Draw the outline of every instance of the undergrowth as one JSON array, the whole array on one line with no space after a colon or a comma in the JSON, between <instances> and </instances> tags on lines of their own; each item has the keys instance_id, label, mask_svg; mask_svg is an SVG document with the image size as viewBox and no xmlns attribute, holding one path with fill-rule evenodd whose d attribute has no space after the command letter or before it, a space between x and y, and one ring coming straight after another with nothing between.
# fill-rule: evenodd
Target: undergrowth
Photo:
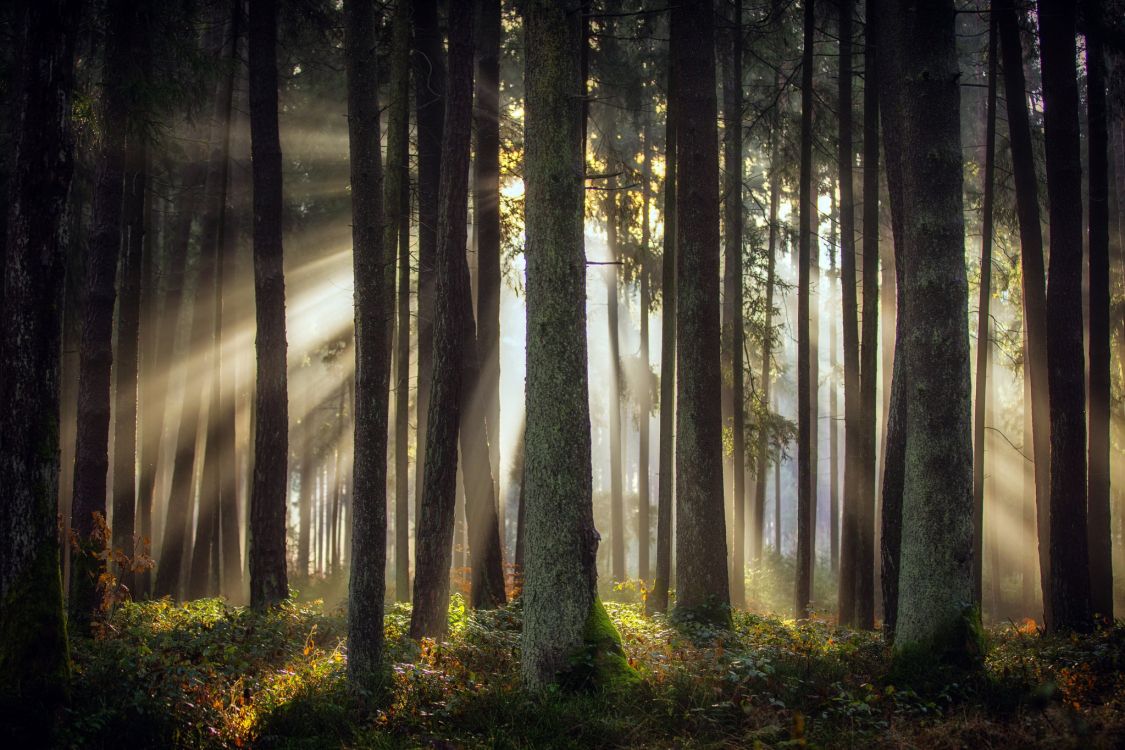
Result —
<instances>
[{"instance_id":1,"label":"undergrowth","mask_svg":"<svg viewBox=\"0 0 1125 750\"><path fill-rule=\"evenodd\" d=\"M374 709L363 708L351 699L345 685L346 616L319 603L288 602L266 615L228 606L216 598L176 605L166 600L119 606L97 639L75 639L73 700L55 740L59 747L261 747L265 748L530 747L927 747L1120 747L1125 740L1125 627L1106 629L1082 638L1044 637L1033 626L992 628L984 674L926 696L886 681L890 655L879 634L841 629L819 620L798 623L736 611L732 631L669 623L664 617L644 617L640 605L606 602L606 610L621 634L626 658L641 678L625 690L529 694L519 687L520 602L492 612L472 612L455 596L448 641L416 643L407 638L409 605L390 605L386 620L389 684L384 700Z\"/></svg>"}]
</instances>

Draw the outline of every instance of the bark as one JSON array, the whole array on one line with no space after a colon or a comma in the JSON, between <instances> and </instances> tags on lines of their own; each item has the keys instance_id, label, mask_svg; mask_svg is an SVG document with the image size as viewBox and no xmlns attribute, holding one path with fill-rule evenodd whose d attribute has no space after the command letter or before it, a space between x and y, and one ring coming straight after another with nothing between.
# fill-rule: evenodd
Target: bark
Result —
<instances>
[{"instance_id":1,"label":"bark","mask_svg":"<svg viewBox=\"0 0 1125 750\"><path fill-rule=\"evenodd\" d=\"M499 486L500 372L500 296L501 291L499 177L500 173L499 94L499 65L501 30L501 0L477 0L477 26L474 131L476 136L473 165L473 212L477 259L477 319L480 366L479 392L490 442L488 456L494 475L493 496L502 497ZM504 504L500 502L498 518L499 534L502 541L506 538Z\"/></svg>"},{"instance_id":2,"label":"bark","mask_svg":"<svg viewBox=\"0 0 1125 750\"><path fill-rule=\"evenodd\" d=\"M378 685L382 666L386 536L386 471L389 364L388 320L391 315L391 300L387 298L387 277L393 278L393 265L386 256L395 250L383 244L383 179L379 148L379 116L375 10L373 4L357 0L345 2L345 46L352 195L352 224L356 341L353 486L351 514L352 527L348 617L349 639L348 680L351 688L368 692Z\"/></svg>"},{"instance_id":3,"label":"bark","mask_svg":"<svg viewBox=\"0 0 1125 750\"><path fill-rule=\"evenodd\" d=\"M960 100L953 2L895 5L884 14L886 36L896 36L894 62L902 73L900 97L890 117L901 135L905 303L901 311L904 328L902 365L908 378L905 395L906 421L899 593L895 634L896 667L927 673L944 666L970 667L980 660L979 612L971 608L972 460L968 331L965 325L967 282L964 261L963 175L959 117Z\"/></svg>"},{"instance_id":4,"label":"bark","mask_svg":"<svg viewBox=\"0 0 1125 750\"><path fill-rule=\"evenodd\" d=\"M853 174L854 151L852 133L852 15L854 11L854 0L843 0L840 7L839 28L840 37L839 86L839 136L838 168L840 184L840 218L842 333L844 373L845 429L844 496L842 512L840 566L838 595L839 621L842 625L853 626L857 624L856 592L859 576L859 548L860 544L859 507L862 503L863 445L862 439L857 284Z\"/></svg>"},{"instance_id":5,"label":"bark","mask_svg":"<svg viewBox=\"0 0 1125 750\"><path fill-rule=\"evenodd\" d=\"M662 247L662 279L661 284L662 306L659 445L658 450L658 485L656 550L657 562L654 587L646 599L646 612L667 612L671 572L672 527L674 494L674 447L676 340L676 213L677 146L676 111L678 106L674 66L670 63L668 71L666 128L665 133L665 170L663 204L664 233ZM674 47L675 29L671 29L671 43Z\"/></svg>"},{"instance_id":6,"label":"bark","mask_svg":"<svg viewBox=\"0 0 1125 750\"><path fill-rule=\"evenodd\" d=\"M104 546L90 536L96 529L95 515L106 516L111 387L113 317L116 298L115 286L121 241L121 223L124 188L125 138L130 107L128 87L131 76L132 31L136 9L124 0L116 0L106 10L109 27L106 33L101 101L102 132L98 150L91 224L86 253L83 325L80 349L78 405L71 529L78 535L81 552L74 560L71 591L71 613L81 629L95 609L97 580L100 564L93 558Z\"/></svg>"},{"instance_id":7,"label":"bark","mask_svg":"<svg viewBox=\"0 0 1125 750\"><path fill-rule=\"evenodd\" d=\"M877 56L878 36L878 10L875 3L869 1L865 9L865 50L864 54L865 88L864 92L863 203L862 327L860 332L859 433L862 442L859 454L863 462L859 474L859 499L857 506L856 625L865 629L874 629L875 616L874 576L875 560L875 515L876 425L877 404L876 397L879 302L878 272L879 258L879 113Z\"/></svg>"},{"instance_id":8,"label":"bark","mask_svg":"<svg viewBox=\"0 0 1125 750\"><path fill-rule=\"evenodd\" d=\"M1047 292L1047 353L1050 414L1050 580L1051 617L1048 626L1051 631L1088 630L1092 625L1087 528L1086 444L1082 290L1083 262L1081 168L1075 41L1076 7L1065 0L1042 0L1038 5L1043 82L1043 97L1050 236L1049 270Z\"/></svg>"},{"instance_id":9,"label":"bark","mask_svg":"<svg viewBox=\"0 0 1125 750\"><path fill-rule=\"evenodd\" d=\"M65 245L63 232L67 195L73 169L70 106L74 72L74 40L80 4L73 0L29 3L22 46L21 113L17 129L17 146L9 198L5 253L3 355L0 359L0 386L7 406L0 415L0 473L6 493L0 520L0 714L9 742L32 747L49 736L67 699L70 667L60 576L56 510L59 470L59 381Z\"/></svg>"},{"instance_id":10,"label":"bark","mask_svg":"<svg viewBox=\"0 0 1125 750\"><path fill-rule=\"evenodd\" d=\"M803 13L802 98L799 194L799 274L797 312L798 386L798 487L796 577L794 613L799 620L809 615L813 561L813 504L814 500L812 456L812 402L815 397L815 387L811 379L810 342L810 258L812 251L812 141L814 0L804 0Z\"/></svg>"},{"instance_id":11,"label":"bark","mask_svg":"<svg viewBox=\"0 0 1125 750\"><path fill-rule=\"evenodd\" d=\"M1044 607L1044 621L1050 628L1053 618L1051 610L1050 541L1049 505L1050 501L1050 446L1047 356L1047 305L1042 233L1040 218L1038 187L1026 98L1022 48L1013 0L995 0L993 5L997 18L1004 83L1021 249L1020 253L1024 323L1027 332L1025 356L1030 363L1030 373L1036 508L1040 569Z\"/></svg>"},{"instance_id":12,"label":"bark","mask_svg":"<svg viewBox=\"0 0 1125 750\"><path fill-rule=\"evenodd\" d=\"M285 321L285 287L283 267L282 228L283 212L281 154L278 130L277 39L277 0L255 0L249 7L249 83L254 206L253 243L255 300L257 331L255 346L257 355L254 468L250 505L250 538L249 557L251 606L258 609L280 602L289 594L285 563L285 524L288 445L288 423ZM356 654L354 641L351 653Z\"/></svg>"},{"instance_id":13,"label":"bark","mask_svg":"<svg viewBox=\"0 0 1125 750\"><path fill-rule=\"evenodd\" d=\"M410 0L401 0L395 7L392 28L390 84L391 100L388 110L387 169L384 190L385 215L384 252L393 253L398 243L397 332L395 386L395 596L397 601L408 601L410 596L409 515L409 450L408 446L410 338L409 178L409 136L410 26L412 7Z\"/></svg>"},{"instance_id":14,"label":"bark","mask_svg":"<svg viewBox=\"0 0 1125 750\"><path fill-rule=\"evenodd\" d=\"M1088 503L1088 537L1092 611L1107 622L1113 622L1113 598L1110 472L1110 421L1111 399L1109 227L1108 130L1104 52L1100 34L1086 33L1087 111L1088 132L1089 260L1089 341ZM1088 14L1096 13L1098 3L1088 2Z\"/></svg>"},{"instance_id":15,"label":"bark","mask_svg":"<svg viewBox=\"0 0 1125 750\"><path fill-rule=\"evenodd\" d=\"M651 238L650 230L649 209L651 198L651 176L650 131L646 120L642 138L643 145L641 215L641 244L639 252L640 334L640 355L643 366L644 382L638 393L639 435L638 446L638 511L637 516L638 568L637 577L647 585L650 573L650 537L651 533L650 512L651 498L649 478L650 452L651 394L650 384L649 313L651 306L649 255Z\"/></svg>"},{"instance_id":16,"label":"bark","mask_svg":"<svg viewBox=\"0 0 1125 750\"><path fill-rule=\"evenodd\" d=\"M593 524L589 395L587 370L585 254L583 244L583 118L581 62L582 3L530 0L522 7L525 35L525 145L527 264L527 362L525 459L526 531L523 601L522 676L529 688L540 688L559 679L583 644L602 610L596 594L598 534ZM611 625L607 637L617 636ZM607 649L610 644L590 644Z\"/></svg>"},{"instance_id":17,"label":"bark","mask_svg":"<svg viewBox=\"0 0 1125 750\"><path fill-rule=\"evenodd\" d=\"M829 512L830 518L830 571L838 576L839 570L840 473L839 468L839 411L838 395L839 385L836 373L838 365L838 336L833 332L830 343L830 387L829 410L830 438L829 450L830 480ZM839 227L837 198L838 180L831 186L830 201L829 276L839 279L835 249L838 245Z\"/></svg>"},{"instance_id":18,"label":"bark","mask_svg":"<svg viewBox=\"0 0 1125 750\"><path fill-rule=\"evenodd\" d=\"M974 432L973 514L973 601L979 608L982 603L984 537L985 461L986 444L985 432L986 402L988 398L988 366L992 343L990 336L990 318L993 218L994 162L996 119L996 101L997 33L995 19L989 19L988 83L986 111L986 137L983 182L981 269L978 300Z\"/></svg>"},{"instance_id":19,"label":"bark","mask_svg":"<svg viewBox=\"0 0 1125 750\"><path fill-rule=\"evenodd\" d=\"M724 370L730 372L731 428L732 432L731 495L733 505L732 564L731 598L733 607L745 606L746 531L744 367L743 278L743 211L742 188L743 138L742 129L742 1L735 0L733 25L730 34L729 55L724 55L723 93L724 97L724 222L725 234L723 343L724 347Z\"/></svg>"},{"instance_id":20,"label":"bark","mask_svg":"<svg viewBox=\"0 0 1125 750\"><path fill-rule=\"evenodd\" d=\"M722 430L720 405L714 396L721 389L719 295L719 200L718 147L713 14L709 3L697 0L674 7L671 21L676 39L672 57L678 89L677 116L679 187L676 196L677 357L676 440L676 503L677 615L720 625L730 623L726 535L723 502Z\"/></svg>"},{"instance_id":21,"label":"bark","mask_svg":"<svg viewBox=\"0 0 1125 750\"><path fill-rule=\"evenodd\" d=\"M413 0L414 39L414 74L418 161L418 278L417 297L418 357L416 409L415 520L416 536L424 481L425 452L433 361L434 278L437 247L439 185L443 142L446 75L442 36L438 17L437 0Z\"/></svg>"}]
</instances>

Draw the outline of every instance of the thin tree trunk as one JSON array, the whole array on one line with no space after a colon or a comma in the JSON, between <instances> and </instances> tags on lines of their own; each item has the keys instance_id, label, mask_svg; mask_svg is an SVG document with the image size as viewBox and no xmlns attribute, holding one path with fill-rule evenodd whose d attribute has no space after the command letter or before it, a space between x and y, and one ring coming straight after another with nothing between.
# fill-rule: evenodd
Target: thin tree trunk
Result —
<instances>
[{"instance_id":1,"label":"thin tree trunk","mask_svg":"<svg viewBox=\"0 0 1125 750\"><path fill-rule=\"evenodd\" d=\"M986 139L983 184L981 268L978 303L974 426L973 529L974 533L973 582L973 601L979 608L982 604L983 555L984 551L984 506L986 403L988 396L988 366L991 350L990 317L992 254L995 132L996 128L996 104L997 30L995 19L989 20L988 82L986 112Z\"/></svg>"},{"instance_id":2,"label":"thin tree trunk","mask_svg":"<svg viewBox=\"0 0 1125 750\"><path fill-rule=\"evenodd\" d=\"M0 358L0 382L6 406L0 416L0 472L5 490L4 512L0 517L0 711L12 720L5 727L6 738L16 745L35 746L50 734L67 699L70 672L57 539L59 376L65 255L62 241L67 195L72 173L71 104L74 70L74 40L81 3L70 0L29 3L22 52L24 64L17 150L9 197L5 254L3 354Z\"/></svg>"},{"instance_id":3,"label":"thin tree trunk","mask_svg":"<svg viewBox=\"0 0 1125 750\"><path fill-rule=\"evenodd\" d=\"M678 183L685 188L676 194L677 231L676 240L677 343L676 454L676 504L677 612L682 616L722 625L730 622L726 534L723 504L722 430L720 405L714 396L721 389L719 291L719 194L717 113L714 46L714 20L710 3L694 0L673 7L671 21L676 38L672 58L677 83Z\"/></svg>"},{"instance_id":4,"label":"thin tree trunk","mask_svg":"<svg viewBox=\"0 0 1125 750\"><path fill-rule=\"evenodd\" d=\"M1038 8L1043 81L1044 124L1050 231L1049 270L1047 292L1047 358L1051 432L1050 569L1051 630L1088 630L1092 625L1086 509L1087 487L1082 292L1083 261L1081 167L1075 34L1076 12L1074 4L1065 0L1040 0Z\"/></svg>"},{"instance_id":5,"label":"thin tree trunk","mask_svg":"<svg viewBox=\"0 0 1125 750\"><path fill-rule=\"evenodd\" d=\"M1108 135L1104 53L1099 32L1086 33L1086 56L1087 86L1089 233L1089 356L1088 489L1088 537L1092 611L1106 622L1113 622L1113 595L1110 473L1111 449L1110 436L1111 402L1110 305ZM1087 0L1088 14L1094 19L1100 4Z\"/></svg>"},{"instance_id":6,"label":"thin tree trunk","mask_svg":"<svg viewBox=\"0 0 1125 750\"><path fill-rule=\"evenodd\" d=\"M473 163L473 212L477 259L477 320L480 369L479 391L484 411L484 419L489 437L488 456L494 479L493 497L501 498L499 477L500 393L500 294L501 290L499 180L500 167L499 98L499 62L501 34L501 0L475 0L477 4L477 27L474 129L476 138ZM498 525L502 548L506 528L503 502L498 506Z\"/></svg>"},{"instance_id":7,"label":"thin tree trunk","mask_svg":"<svg viewBox=\"0 0 1125 750\"><path fill-rule=\"evenodd\" d=\"M625 555L621 412L621 385L622 375L620 363L618 286L618 263L621 259L618 244L618 223L617 188L612 177L608 183L604 205L606 218L607 242L610 264L604 269L607 312L607 330L610 378L607 398L609 434L610 474L610 530L611 552L611 580L615 583L625 581Z\"/></svg>"},{"instance_id":8,"label":"thin tree trunk","mask_svg":"<svg viewBox=\"0 0 1125 750\"><path fill-rule=\"evenodd\" d=\"M386 462L388 431L389 336L392 310L388 292L393 290L393 265L386 256L395 250L383 244L383 180L379 149L379 112L375 6L362 0L346 0L345 7L345 47L352 196L352 225L356 339L353 488L349 515L351 526L348 628L349 632L348 682L353 689L366 693L379 685L382 666L386 552Z\"/></svg>"},{"instance_id":9,"label":"thin tree trunk","mask_svg":"<svg viewBox=\"0 0 1125 750\"><path fill-rule=\"evenodd\" d=\"M651 404L649 330L649 314L651 305L649 256L651 239L649 215L651 196L651 143L650 130L646 119L642 137L642 150L641 245L639 250L640 336L640 356L643 367L642 376L644 380L638 394L639 433L638 460L638 502L637 525L638 555L638 578L647 585L650 572L650 540L651 530L650 515L651 497L649 480Z\"/></svg>"},{"instance_id":10,"label":"thin tree trunk","mask_svg":"<svg viewBox=\"0 0 1125 750\"><path fill-rule=\"evenodd\" d=\"M799 277L797 310L798 368L798 468L797 553L794 614L799 619L809 616L813 559L813 515L812 418L812 401L816 395L811 379L810 342L810 258L812 251L812 141L814 0L804 0L803 11L802 101L799 192Z\"/></svg>"},{"instance_id":11,"label":"thin tree trunk","mask_svg":"<svg viewBox=\"0 0 1125 750\"><path fill-rule=\"evenodd\" d=\"M830 345L830 394L829 405L830 443L829 447L830 479L830 499L829 503L830 525L830 572L839 575L839 549L840 545L839 530L840 513L839 428L839 406L838 399L839 383L836 373L838 366L838 337L833 330ZM836 263L836 250L839 240L838 204L836 194L839 185L832 185L830 200L829 276L839 280L840 275Z\"/></svg>"},{"instance_id":12,"label":"thin tree trunk","mask_svg":"<svg viewBox=\"0 0 1125 750\"><path fill-rule=\"evenodd\" d=\"M743 280L743 216L742 183L743 144L742 125L742 1L735 0L733 25L730 34L730 53L724 56L724 164L725 168L724 205L725 246L723 339L731 378L732 482L733 524L731 597L733 606L745 607L746 532L744 367Z\"/></svg>"},{"instance_id":13,"label":"thin tree trunk","mask_svg":"<svg viewBox=\"0 0 1125 750\"><path fill-rule=\"evenodd\" d=\"M665 126L665 170L663 204L664 234L662 244L662 271L661 292L662 298L659 443L658 448L658 483L656 548L657 562L654 587L646 599L646 612L667 612L670 585L674 488L674 431L676 387L675 382L676 354L676 206L677 148L676 109L678 105L674 66L670 61L667 78L667 114ZM675 39L673 27L670 45L674 47Z\"/></svg>"},{"instance_id":14,"label":"thin tree trunk","mask_svg":"<svg viewBox=\"0 0 1125 750\"><path fill-rule=\"evenodd\" d=\"M285 563L285 526L288 435L287 378L285 324L285 296L282 237L283 208L281 154L278 129L277 46L277 0L256 0L250 5L249 28L249 82L254 205L254 278L257 332L256 342L257 370L254 472L250 504L251 542L249 549L251 606L260 609L281 601L289 594ZM357 650L353 640L349 653L355 660Z\"/></svg>"},{"instance_id":15,"label":"thin tree trunk","mask_svg":"<svg viewBox=\"0 0 1125 750\"><path fill-rule=\"evenodd\" d=\"M1047 356L1047 305L1042 233L1039 205L1038 186L1028 113L1020 36L1013 0L994 0L993 7L997 17L1005 91L1021 250L1020 254L1024 324L1028 333L1025 356L1030 363L1030 372L1036 507L1041 582L1043 594L1044 621L1049 628L1053 620L1051 608L1050 544L1050 446Z\"/></svg>"}]
</instances>

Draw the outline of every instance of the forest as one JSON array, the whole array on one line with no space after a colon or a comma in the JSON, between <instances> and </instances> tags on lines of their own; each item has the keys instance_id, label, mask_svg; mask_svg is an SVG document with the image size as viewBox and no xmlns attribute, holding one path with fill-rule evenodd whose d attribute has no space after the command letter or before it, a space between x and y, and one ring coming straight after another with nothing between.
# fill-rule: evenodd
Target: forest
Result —
<instances>
[{"instance_id":1,"label":"forest","mask_svg":"<svg viewBox=\"0 0 1125 750\"><path fill-rule=\"evenodd\" d=\"M16 748L1125 748L1125 223L1125 0L5 0L0 14L0 564L0 744Z\"/></svg>"}]
</instances>

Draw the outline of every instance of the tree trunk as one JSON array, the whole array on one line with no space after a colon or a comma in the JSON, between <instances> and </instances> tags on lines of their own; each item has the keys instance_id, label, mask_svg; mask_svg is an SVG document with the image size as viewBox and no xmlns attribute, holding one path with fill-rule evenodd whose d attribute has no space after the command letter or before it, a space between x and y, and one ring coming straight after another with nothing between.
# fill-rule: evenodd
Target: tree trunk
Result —
<instances>
[{"instance_id":1,"label":"tree trunk","mask_svg":"<svg viewBox=\"0 0 1125 750\"><path fill-rule=\"evenodd\" d=\"M676 111L678 106L675 79L675 66L669 62L667 84L667 111L665 127L665 170L663 204L664 234L662 244L662 271L661 292L662 298L659 443L658 448L658 483L656 548L657 562L654 587L646 599L646 612L667 612L670 583L674 486L674 447L676 340L676 205L677 144ZM672 28L670 46L675 46L675 28Z\"/></svg>"},{"instance_id":2,"label":"tree trunk","mask_svg":"<svg viewBox=\"0 0 1125 750\"><path fill-rule=\"evenodd\" d=\"M982 233L981 266L978 302L974 430L973 521L973 603L980 608L982 604L983 558L984 548L984 493L986 440L985 435L986 401L988 397L988 365L992 343L990 337L990 317L993 217L994 161L996 118L996 104L997 32L995 19L990 17L989 32L985 162L983 178Z\"/></svg>"},{"instance_id":3,"label":"tree trunk","mask_svg":"<svg viewBox=\"0 0 1125 750\"><path fill-rule=\"evenodd\" d=\"M618 266L620 255L618 244L618 234L617 187L612 177L608 182L604 205L606 217L607 242L610 264L604 269L607 313L607 332L610 376L607 399L609 434L610 474L610 530L611 552L611 582L616 583L624 581L626 576L625 560L621 409L621 388L622 374L620 365L618 283Z\"/></svg>"},{"instance_id":4,"label":"tree trunk","mask_svg":"<svg viewBox=\"0 0 1125 750\"><path fill-rule=\"evenodd\" d=\"M4 512L0 517L0 712L6 719L6 736L17 745L33 746L49 735L68 696L69 662L57 539L59 374L64 255L61 232L72 171L71 99L74 71L74 40L80 4L72 0L29 3L22 49L22 112L17 131L18 143L9 199L5 255L3 355L0 359L0 382L6 407L0 415L0 472L5 490Z\"/></svg>"},{"instance_id":5,"label":"tree trunk","mask_svg":"<svg viewBox=\"0 0 1125 750\"><path fill-rule=\"evenodd\" d=\"M874 629L875 616L874 576L875 560L876 423L877 407L876 399L879 299L879 110L877 53L878 37L878 10L874 2L868 2L866 8L864 68L865 74L864 104L863 191L862 327L860 333L859 370L859 436L862 441L858 454L862 461L858 482L859 498L857 504L856 624L863 629Z\"/></svg>"},{"instance_id":6,"label":"tree trunk","mask_svg":"<svg viewBox=\"0 0 1125 750\"><path fill-rule=\"evenodd\" d=\"M810 341L810 258L812 251L812 141L814 0L804 0L803 13L802 99L799 193L799 275L797 308L798 390L798 485L796 579L794 613L799 620L809 615L813 559L813 470L811 457L812 447L812 401L815 397L815 387L811 380ZM846 523L844 533L849 533Z\"/></svg>"},{"instance_id":7,"label":"tree trunk","mask_svg":"<svg viewBox=\"0 0 1125 750\"><path fill-rule=\"evenodd\" d=\"M1110 361L1110 310L1108 136L1105 71L1105 59L1099 32L1086 33L1088 156L1089 235L1089 380L1088 537L1092 611L1106 622L1113 622L1112 530L1110 504L1110 467L1111 453L1110 430L1111 392ZM1095 14L1100 4L1087 1L1088 13Z\"/></svg>"},{"instance_id":8,"label":"tree trunk","mask_svg":"<svg viewBox=\"0 0 1125 750\"><path fill-rule=\"evenodd\" d=\"M1021 250L1020 254L1024 324L1027 332L1025 356L1030 363L1031 403L1035 469L1035 487L1038 540L1045 623L1049 628L1052 622L1051 601L1049 500L1050 496L1050 446L1047 356L1047 311L1042 232L1039 207L1038 186L1028 113L1020 36L1013 0L993 0L1000 40L1010 142Z\"/></svg>"},{"instance_id":9,"label":"tree trunk","mask_svg":"<svg viewBox=\"0 0 1125 750\"><path fill-rule=\"evenodd\" d=\"M733 534L731 597L733 606L745 607L746 530L745 473L745 424L743 360L744 340L743 307L743 211L742 188L743 139L742 130L742 1L735 0L733 25L730 34L730 53L724 56L723 94L724 98L724 220L725 234L723 343L725 350L724 369L729 368L731 408Z\"/></svg>"},{"instance_id":10,"label":"tree trunk","mask_svg":"<svg viewBox=\"0 0 1125 750\"><path fill-rule=\"evenodd\" d=\"M277 51L277 0L254 0L249 9L249 81L254 208L253 237L257 369L254 469L250 509L251 541L249 550L251 606L258 609L280 602L288 595L285 551L288 438L287 377L285 323L285 294L282 239L283 210L281 156L278 127ZM353 640L350 654L356 659L357 648Z\"/></svg>"},{"instance_id":11,"label":"tree trunk","mask_svg":"<svg viewBox=\"0 0 1125 750\"><path fill-rule=\"evenodd\" d=\"M562 3L530 0L522 8L525 32L527 297L526 484L526 562L523 594L522 675L527 686L538 689L564 675L579 684L600 677L571 668L580 649L590 649L594 671L613 666L626 673L618 638L596 595L598 534L593 523L589 400L587 372L585 255L583 245L583 178L581 70L582 5L574 0Z\"/></svg>"},{"instance_id":12,"label":"tree trunk","mask_svg":"<svg viewBox=\"0 0 1125 750\"><path fill-rule=\"evenodd\" d=\"M71 614L80 630L94 611L100 563L94 558L105 546L91 536L97 529L96 514L106 521L113 322L116 293L115 286L121 241L121 225L124 187L125 141L130 105L128 87L134 73L131 58L135 9L126 0L114 0L106 10L109 26L106 37L101 100L103 125L98 151L92 215L86 258L86 280L79 371L79 384L72 515L72 530L77 534L81 551L72 563Z\"/></svg>"},{"instance_id":13,"label":"tree trunk","mask_svg":"<svg viewBox=\"0 0 1125 750\"><path fill-rule=\"evenodd\" d=\"M930 672L943 666L970 667L983 656L977 637L980 613L966 605L971 601L972 489L969 353L966 325L967 283L964 260L959 74L955 44L953 2L921 3L890 7L880 18L886 21L886 37L893 37L894 63L900 71L900 101L891 104L891 120L902 136L901 151L906 304L900 311L905 325L901 364L908 379L904 400L907 413L898 604L895 634L896 666Z\"/></svg>"},{"instance_id":14,"label":"tree trunk","mask_svg":"<svg viewBox=\"0 0 1125 750\"><path fill-rule=\"evenodd\" d=\"M438 15L437 0L413 0L415 106L416 110L418 165L418 277L417 300L418 356L416 414L415 519L416 550L426 455L428 417L433 368L434 282L439 211L439 185L443 142L446 75L444 50Z\"/></svg>"},{"instance_id":15,"label":"tree trunk","mask_svg":"<svg viewBox=\"0 0 1125 750\"><path fill-rule=\"evenodd\" d=\"M1086 511L1087 490L1082 291L1083 262L1081 164L1077 83L1075 65L1076 7L1065 0L1041 0L1038 6L1043 85L1043 97L1050 236L1049 267L1047 293L1047 353L1051 435L1050 553L1051 605L1052 616L1048 626L1051 631L1087 630L1092 626Z\"/></svg>"},{"instance_id":16,"label":"tree trunk","mask_svg":"<svg viewBox=\"0 0 1125 750\"><path fill-rule=\"evenodd\" d=\"M393 265L386 256L395 250L383 244L383 180L379 149L379 114L375 6L362 0L347 0L345 7L345 47L352 196L352 225L356 339L353 488L350 518L352 527L348 616L349 642L348 679L351 688L367 693L375 688L381 679L386 554L386 471L389 365L388 321L393 313L387 291L393 289Z\"/></svg>"},{"instance_id":17,"label":"tree trunk","mask_svg":"<svg viewBox=\"0 0 1125 750\"><path fill-rule=\"evenodd\" d=\"M458 467L458 435L475 374L462 372L470 359L465 350L476 343L466 341L466 333L474 338L470 282L465 252L467 200L472 99L473 12L470 4L454 4L450 10L450 77L445 111L449 125L443 144L440 190L441 201L438 234L434 328L433 372L426 438L426 459L421 510L416 539L417 560L410 634L414 638L443 636L448 626L449 575ZM475 457L465 456L466 464Z\"/></svg>"},{"instance_id":18,"label":"tree trunk","mask_svg":"<svg viewBox=\"0 0 1125 750\"><path fill-rule=\"evenodd\" d=\"M830 571L838 576L839 570L840 473L839 468L839 406L838 399L839 383L836 373L838 365L838 337L833 330L830 343L830 381L829 415L830 433L829 457L830 469L830 493L829 504L830 526ZM830 199L829 276L839 280L840 275L836 263L836 250L839 240L838 205L836 195L838 184L832 184Z\"/></svg>"},{"instance_id":19,"label":"tree trunk","mask_svg":"<svg viewBox=\"0 0 1125 750\"><path fill-rule=\"evenodd\" d=\"M676 195L677 372L676 489L677 612L681 616L722 625L730 622L725 520L723 506L722 428L720 406L714 395L721 389L719 295L719 195L717 113L714 46L714 20L709 2L693 0L673 8L671 21L676 39L672 57L677 85L677 133L682 137L677 156L681 190Z\"/></svg>"},{"instance_id":20,"label":"tree trunk","mask_svg":"<svg viewBox=\"0 0 1125 750\"><path fill-rule=\"evenodd\" d=\"M650 457L651 389L650 381L649 316L651 305L649 255L651 239L649 215L651 196L651 140L647 119L643 128L642 151L641 243L638 262L640 305L640 356L643 367L642 376L644 380L638 394L639 435L638 446L638 508L637 519L638 565L637 577L647 585L650 578L650 539L651 531L650 514L651 498L649 477Z\"/></svg>"},{"instance_id":21,"label":"tree trunk","mask_svg":"<svg viewBox=\"0 0 1125 750\"><path fill-rule=\"evenodd\" d=\"M473 165L473 211L477 258L477 318L480 377L478 387L489 437L488 456L494 479L493 497L502 497L499 485L500 385L500 296L501 290L499 180L500 169L499 98L499 64L501 33L501 0L477 0L477 27L474 131L476 136ZM506 527L503 502L499 504L498 524L502 550Z\"/></svg>"}]
</instances>

